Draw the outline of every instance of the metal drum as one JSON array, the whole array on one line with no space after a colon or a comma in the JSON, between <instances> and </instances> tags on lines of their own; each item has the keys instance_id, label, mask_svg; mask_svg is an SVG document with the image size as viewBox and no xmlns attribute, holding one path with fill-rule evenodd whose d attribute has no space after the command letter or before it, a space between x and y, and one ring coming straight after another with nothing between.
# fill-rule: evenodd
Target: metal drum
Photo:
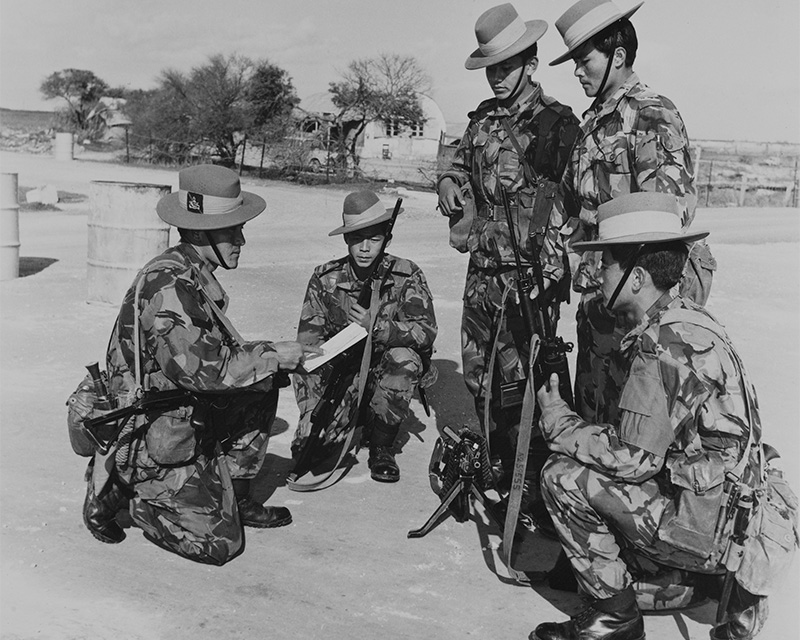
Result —
<instances>
[{"instance_id":1,"label":"metal drum","mask_svg":"<svg viewBox=\"0 0 800 640\"><path fill-rule=\"evenodd\" d=\"M172 191L169 185L146 184L110 181L92 181L91 186L91 201L88 220L88 253L87 257L88 273L88 302L118 306L138 271L145 263L168 248L169 238L169 226L160 219L156 212L156 205L160 198Z\"/></svg>"}]
</instances>

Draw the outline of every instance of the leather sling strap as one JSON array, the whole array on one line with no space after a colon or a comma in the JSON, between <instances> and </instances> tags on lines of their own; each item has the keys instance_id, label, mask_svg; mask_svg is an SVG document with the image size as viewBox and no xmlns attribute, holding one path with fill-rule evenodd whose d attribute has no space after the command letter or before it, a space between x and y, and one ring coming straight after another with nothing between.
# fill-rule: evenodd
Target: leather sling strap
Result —
<instances>
[{"instance_id":1,"label":"leather sling strap","mask_svg":"<svg viewBox=\"0 0 800 640\"><path fill-rule=\"evenodd\" d=\"M503 529L503 547L507 569L510 577L521 582L527 581L525 574L513 568L513 545L521 504L530 445L532 428L536 403L533 371L541 343L538 335L534 334L531 339L529 354L528 373L522 407L511 488L509 495L505 521Z\"/></svg>"}]
</instances>

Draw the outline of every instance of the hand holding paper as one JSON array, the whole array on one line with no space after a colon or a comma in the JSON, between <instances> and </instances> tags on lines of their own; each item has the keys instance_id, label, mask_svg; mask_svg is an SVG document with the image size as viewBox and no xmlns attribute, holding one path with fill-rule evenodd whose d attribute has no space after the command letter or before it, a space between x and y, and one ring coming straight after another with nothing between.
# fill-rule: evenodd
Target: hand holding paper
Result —
<instances>
[{"instance_id":1,"label":"hand holding paper","mask_svg":"<svg viewBox=\"0 0 800 640\"><path fill-rule=\"evenodd\" d=\"M303 369L310 373L326 362L327 362L357 343L366 338L367 332L365 328L359 324L352 323L344 329L324 343L319 347L323 350L323 355L314 355L307 358L303 364Z\"/></svg>"}]
</instances>

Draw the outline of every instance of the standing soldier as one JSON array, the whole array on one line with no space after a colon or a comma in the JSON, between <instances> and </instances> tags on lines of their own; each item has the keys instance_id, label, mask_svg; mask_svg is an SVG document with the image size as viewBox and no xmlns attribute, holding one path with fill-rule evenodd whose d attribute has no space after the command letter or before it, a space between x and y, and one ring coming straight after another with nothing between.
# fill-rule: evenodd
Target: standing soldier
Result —
<instances>
[{"instance_id":1,"label":"standing soldier","mask_svg":"<svg viewBox=\"0 0 800 640\"><path fill-rule=\"evenodd\" d=\"M559 283L565 272L563 254L555 247L562 219L551 219L553 198L578 132L578 122L570 108L545 95L540 84L532 79L538 65L538 41L549 27L543 20L523 21L510 3L488 9L477 19L475 31L479 47L466 59L466 69L485 69L486 79L495 96L481 103L470 115L469 125L456 151L452 164L438 179L438 207L450 220L454 231L464 227L460 240L451 231L451 244L470 254L463 301L462 332L463 376L468 389L473 396L478 417L488 437L499 491L506 492L510 482L531 336L525 335L517 293L515 262L510 233L515 233L524 269L532 276L531 263L539 259L547 284ZM555 321L566 287L550 286L547 296L539 293L537 300ZM503 190L507 193L515 226L510 231L503 206ZM531 449L540 453L539 469L546 452L539 441ZM529 465L531 478L538 474L537 464Z\"/></svg>"},{"instance_id":2,"label":"standing soldier","mask_svg":"<svg viewBox=\"0 0 800 640\"><path fill-rule=\"evenodd\" d=\"M181 242L143 266L124 298L109 343L106 362L111 395L125 408L140 393L186 391L173 406L160 408L135 417L134 429L126 431L108 456L94 455L87 474L87 493L83 515L86 526L98 541L117 544L127 536L114 517L130 501L130 516L148 540L161 547L197 562L221 565L237 555L244 546L242 526L269 528L287 525L293 520L287 507L264 506L251 497L250 483L262 466L277 405L279 387L288 384L285 372L294 370L307 353L319 353L318 349L293 342L243 341L224 314L229 298L212 272L237 267L244 240L243 225L265 209L263 198L241 190L238 176L227 168L203 164L180 171L179 190L162 198L156 208L161 219L179 229Z\"/></svg>"},{"instance_id":3,"label":"standing soldier","mask_svg":"<svg viewBox=\"0 0 800 640\"><path fill-rule=\"evenodd\" d=\"M437 330L432 297L422 270L412 261L384 253L390 241L395 212L384 207L376 194L371 191L349 193L343 204L343 224L328 235L343 235L348 251L346 256L317 267L310 278L298 326L298 341L305 345L319 346L352 323L362 326L368 333L367 348L368 367L364 381L359 371L354 371L331 411L311 441L312 421L322 418L315 411L330 388L340 362L334 360L307 374L293 376L300 417L292 448L296 461L315 458L307 449L333 450L332 444L343 441L359 426L363 427L362 440L369 443L369 467L372 479L381 482L398 482L400 475L393 448L401 424L409 412L409 403L417 388L433 385L436 373L430 362ZM312 483L294 481L289 487L300 491L325 487L328 477ZM325 462L316 453L317 462Z\"/></svg>"},{"instance_id":4,"label":"standing soldier","mask_svg":"<svg viewBox=\"0 0 800 640\"><path fill-rule=\"evenodd\" d=\"M595 98L581 125L581 136L574 148L562 181L557 206L568 221L564 230L569 248L573 242L592 239L597 233L596 213L598 206L619 195L640 191L659 191L674 194L680 203L682 224L688 228L693 219L696 201L693 166L687 132L680 115L672 102L644 85L633 70L638 44L635 30L629 18L643 3L623 12L610 0L579 0L555 22L569 51L549 63L555 66L571 59L575 65L575 74L587 96ZM629 328L624 321L607 310L599 293L597 274L599 253L584 252L573 279L573 289L582 294L577 313L578 349L575 378L575 403L577 412L588 421L614 421L625 362L620 362L619 341ZM681 294L702 305L707 299L715 263L705 241L694 244L680 286Z\"/></svg>"}]
</instances>

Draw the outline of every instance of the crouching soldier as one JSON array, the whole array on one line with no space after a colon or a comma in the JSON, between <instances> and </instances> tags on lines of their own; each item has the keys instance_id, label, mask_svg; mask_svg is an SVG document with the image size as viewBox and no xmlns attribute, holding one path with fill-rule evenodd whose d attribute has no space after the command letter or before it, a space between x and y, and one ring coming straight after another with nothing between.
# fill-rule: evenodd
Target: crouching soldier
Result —
<instances>
[{"instance_id":1,"label":"crouching soldier","mask_svg":"<svg viewBox=\"0 0 800 640\"><path fill-rule=\"evenodd\" d=\"M325 456L318 455L342 445L343 454L351 447L348 440L359 426L363 429L362 442L369 442L369 467L372 479L381 482L397 482L400 476L393 447L401 424L408 414L410 401L417 388L428 386L435 381L435 371L430 362L437 330L432 298L423 271L412 261L384 253L390 242L395 215L402 209L386 209L374 192L362 191L348 194L343 203L343 224L328 235L342 235L348 248L347 255L315 268L308 285L298 327L298 341L305 345L320 345L353 323L366 329L365 353L349 372L336 368L347 365L337 358L308 374L293 376L300 417L292 447L296 463L295 476L299 478L308 468L307 460L321 462ZM298 481L289 487L307 491L312 485ZM333 403L332 410L323 416L320 412L321 403ZM330 475L312 486L321 489ZM332 385L341 385L338 393Z\"/></svg>"},{"instance_id":2,"label":"crouching soldier","mask_svg":"<svg viewBox=\"0 0 800 640\"><path fill-rule=\"evenodd\" d=\"M114 516L129 501L130 516L148 540L170 551L198 562L222 565L243 549L243 526L266 528L288 525L293 518L286 507L263 506L250 496L250 483L264 463L269 432L275 416L279 387L288 385L287 373L299 366L305 354L320 351L294 342L243 341L223 313L229 299L214 275L216 268L236 269L244 242L243 225L266 208L263 198L241 190L238 176L229 169L203 164L180 171L178 191L161 198L156 209L161 219L179 229L181 242L144 265L125 296L109 342L106 361L110 393L122 407L134 401L138 393L185 392L173 405L136 415L108 455L95 454L87 473L88 486L83 520L94 537L105 543L120 543L126 535Z\"/></svg>"},{"instance_id":3,"label":"crouching soldier","mask_svg":"<svg viewBox=\"0 0 800 640\"><path fill-rule=\"evenodd\" d=\"M755 392L737 353L720 324L701 307L669 292L681 277L688 252L687 243L705 237L707 232L682 232L676 197L665 193L637 193L620 196L598 207L599 240L575 243L575 249L603 251L599 274L602 296L609 311L627 314L635 327L621 342L629 370L619 398L618 423L597 425L581 418L560 398L555 377L538 391L542 432L553 453L542 470L543 496L581 591L592 599L592 606L565 623L542 623L530 635L531 640L642 640L645 628L633 585L639 557L657 565L691 571L721 603L711 638L745 640L755 637L767 617L766 596L775 588L777 574L788 565L796 544L797 501L779 471L768 467ZM781 545L766 544L764 533Z\"/></svg>"}]
</instances>

